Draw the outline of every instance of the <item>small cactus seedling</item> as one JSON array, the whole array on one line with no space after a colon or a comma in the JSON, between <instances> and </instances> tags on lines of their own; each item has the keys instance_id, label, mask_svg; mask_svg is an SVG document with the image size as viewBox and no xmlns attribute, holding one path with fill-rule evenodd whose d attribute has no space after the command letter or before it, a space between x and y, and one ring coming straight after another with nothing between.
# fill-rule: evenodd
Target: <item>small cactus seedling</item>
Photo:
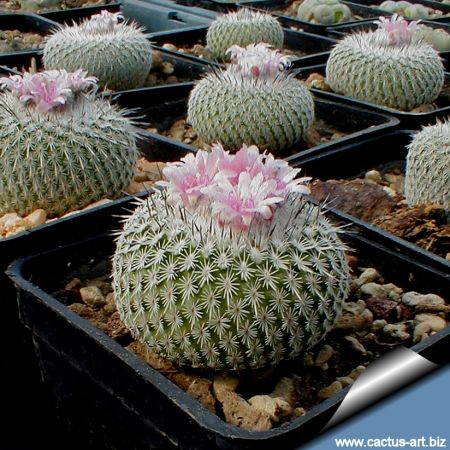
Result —
<instances>
[{"instance_id":1,"label":"small cactus seedling","mask_svg":"<svg viewBox=\"0 0 450 450\"><path fill-rule=\"evenodd\" d=\"M351 21L353 18L352 10L345 4L340 3L338 0L305 0L300 5L297 12L297 17L302 20L317 24L330 25Z\"/></svg>"},{"instance_id":2,"label":"small cactus seedling","mask_svg":"<svg viewBox=\"0 0 450 450\"><path fill-rule=\"evenodd\" d=\"M112 90L124 90L142 87L150 71L152 62L152 50L150 42L145 36L142 29L134 23L130 23L121 20L120 14L103 11L99 14L95 15L79 24L59 26L47 40L44 48L43 61L46 69L62 69L73 71L81 68L99 79L100 84Z\"/></svg>"},{"instance_id":3,"label":"small cactus seedling","mask_svg":"<svg viewBox=\"0 0 450 450\"><path fill-rule=\"evenodd\" d=\"M73 73L55 70L31 74L27 73L0 79L0 83L6 90L0 94L0 201L0 215L10 212L25 215L36 209L45 209L50 216L56 216L81 207L104 197L117 197L126 189L132 178L138 154L136 147L136 128L124 113L104 99L97 98L92 88L97 81L80 70Z\"/></svg>"},{"instance_id":4,"label":"small cactus seedling","mask_svg":"<svg viewBox=\"0 0 450 450\"><path fill-rule=\"evenodd\" d=\"M442 89L444 81L444 69L439 53L428 44L422 41L414 39L417 22L408 22L402 18L394 15L390 20L382 17L378 23L379 27L376 31L357 33L347 36L340 41L332 50L326 66L326 79L333 91L352 97L396 109L407 111L424 104L432 103L438 96Z\"/></svg>"},{"instance_id":5,"label":"small cactus seedling","mask_svg":"<svg viewBox=\"0 0 450 450\"><path fill-rule=\"evenodd\" d=\"M226 60L228 57L227 50L234 45L244 47L250 44L257 44L261 42L265 42L276 48L280 48L283 46L284 34L282 27L275 17L268 14L250 10L246 8L220 16L209 26L206 37L207 47L214 57L220 60Z\"/></svg>"},{"instance_id":6,"label":"small cactus seedling","mask_svg":"<svg viewBox=\"0 0 450 450\"><path fill-rule=\"evenodd\" d=\"M405 185L405 197L409 206L413 206L431 203L437 203L441 205L450 212L450 122L438 122L437 124L425 127L415 135L409 146L406 164Z\"/></svg>"},{"instance_id":7,"label":"small cactus seedling","mask_svg":"<svg viewBox=\"0 0 450 450\"><path fill-rule=\"evenodd\" d=\"M226 70L211 73L197 83L190 95L188 102L188 120L192 125L194 130L205 143L210 144L220 142L230 150L238 149L243 143L271 149L273 151L286 149L302 139L314 120L314 102L311 94L301 81L294 78L287 69L289 62L288 58L273 50L266 44L248 45L246 49L236 46L230 47L231 63Z\"/></svg>"},{"instance_id":8,"label":"small cactus seedling","mask_svg":"<svg viewBox=\"0 0 450 450\"><path fill-rule=\"evenodd\" d=\"M349 270L344 246L338 235L338 230L328 222L319 209L303 199L305 179L293 179L299 171L290 168L285 161L275 159L269 154L261 155L256 147L244 147L232 156L216 143L210 153L201 150L167 166L163 171L168 180L159 191L140 203L135 211L127 220L118 238L113 263L113 279L114 297L122 320L136 338L163 356L180 364L217 369L233 369L256 368L279 363L283 359L294 358L320 340L332 326L347 294Z\"/></svg>"}]
</instances>

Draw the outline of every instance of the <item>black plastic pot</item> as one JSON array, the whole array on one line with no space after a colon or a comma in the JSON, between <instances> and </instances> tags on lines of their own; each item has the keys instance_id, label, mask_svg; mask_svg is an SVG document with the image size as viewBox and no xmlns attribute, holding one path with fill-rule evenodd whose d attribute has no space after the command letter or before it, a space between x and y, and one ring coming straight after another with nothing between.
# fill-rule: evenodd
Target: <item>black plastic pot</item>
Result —
<instances>
[{"instance_id":1,"label":"black plastic pot","mask_svg":"<svg viewBox=\"0 0 450 450\"><path fill-rule=\"evenodd\" d=\"M172 52L168 52L162 49L157 49L160 53L162 61L169 63L173 66L173 72L169 75L173 75L177 77L178 82L187 82L199 79L206 71L210 70L209 64L198 59L186 58L179 54ZM28 69L33 66L39 69L43 67L42 58L42 53L34 51L23 52L5 55L0 55L0 72L6 75L9 73L18 73ZM153 67L150 73L158 77L161 84L164 84L165 79L160 67Z\"/></svg>"},{"instance_id":2,"label":"black plastic pot","mask_svg":"<svg viewBox=\"0 0 450 450\"><path fill-rule=\"evenodd\" d=\"M437 119L442 119L446 117L450 114L450 98L443 92L433 103L437 106L433 110L422 112L414 112L402 111L380 105L367 101L357 99L336 93L313 88L311 90L317 98L326 99L360 107L366 109L380 112L384 114L390 115L398 119L402 128L408 128L417 129L425 125L431 124L435 123ZM309 67L298 68L302 79L306 79L310 74L315 73L325 76L326 64ZM447 86L450 82L450 75L447 71L445 74L445 83Z\"/></svg>"},{"instance_id":3,"label":"black plastic pot","mask_svg":"<svg viewBox=\"0 0 450 450\"><path fill-rule=\"evenodd\" d=\"M282 427L267 431L249 431L227 424L163 376L84 319L69 310L64 303L70 301L66 296L52 295L75 276L83 279L109 274L109 262L114 249L113 238L107 233L120 227L117 218L110 216L110 223L102 222L107 234L98 233L85 240L16 261L9 267L8 274L18 287L18 301L22 321L31 330L43 377L53 396L58 412L69 427L69 439L83 448L122 449L136 450L152 448L207 449L238 449L242 450L283 448L292 449L318 434L341 402L348 388L311 409L305 416L296 419ZM382 267L382 272L399 285L422 292L448 293L450 286L449 272L443 273L429 267L427 255L404 255L396 242L385 246L373 240L374 231L335 215L337 219L348 226L344 239L357 251L361 266ZM449 361L450 327L414 346L413 350L436 362L443 363Z\"/></svg>"},{"instance_id":4,"label":"black plastic pot","mask_svg":"<svg viewBox=\"0 0 450 450\"><path fill-rule=\"evenodd\" d=\"M186 10L182 10L155 3L151 3L139 0L127 0L122 3L121 10L125 17L134 19L145 27L148 32L155 32L169 30L175 30L190 27L209 24L213 18L204 16L196 13L196 8L190 8Z\"/></svg>"},{"instance_id":5,"label":"black plastic pot","mask_svg":"<svg viewBox=\"0 0 450 450\"><path fill-rule=\"evenodd\" d=\"M50 33L56 24L52 21L35 14L2 14L0 17L0 31L13 30L17 30L21 32L31 32L43 36L43 37ZM12 53L32 50L30 49L23 50L14 50L11 52L4 52L0 53L1 56L7 55Z\"/></svg>"},{"instance_id":6,"label":"black plastic pot","mask_svg":"<svg viewBox=\"0 0 450 450\"><path fill-rule=\"evenodd\" d=\"M2 342L2 367L0 377L2 408L9 413L4 415L0 449L21 450L25 448L44 448L48 450L73 449L61 431L61 424L56 423L52 405L48 403L47 389L42 384L35 353L31 341L31 334L19 321L15 287L4 273L9 263L16 258L48 248L56 248L61 247L73 239L82 239L109 228L111 217L123 215L130 206L131 197L124 194L123 198L73 214L6 238L0 238L0 314L4 321L0 331L0 342ZM151 161L174 161L185 155L182 148L164 140L155 138L148 139L144 131L140 140L140 151ZM27 429L27 433L18 432L24 425Z\"/></svg>"},{"instance_id":7,"label":"black plastic pot","mask_svg":"<svg viewBox=\"0 0 450 450\"><path fill-rule=\"evenodd\" d=\"M334 25L317 24L302 20L290 15L288 15L286 11L289 5L289 3L282 5L275 1L276 2L271 3L266 0L256 0L252 2L246 2L244 6L267 12L278 18L283 27L295 29L321 35L327 35L327 30L335 26L357 22L361 20L375 19L380 16L380 11L369 7L345 1L341 2L350 7L355 17L353 20ZM385 15L390 15L386 13Z\"/></svg>"},{"instance_id":8,"label":"black plastic pot","mask_svg":"<svg viewBox=\"0 0 450 450\"><path fill-rule=\"evenodd\" d=\"M429 20L436 21L447 20L450 12L450 5L433 1L425 0L408 0L413 4L420 4L430 8L440 10L444 14L434 17L430 17ZM385 1L383 0L351 0L348 4L356 4L371 7L376 10L380 12L390 14L376 7Z\"/></svg>"},{"instance_id":9,"label":"black plastic pot","mask_svg":"<svg viewBox=\"0 0 450 450\"><path fill-rule=\"evenodd\" d=\"M308 33L286 29L284 29L284 44L283 49L289 50L289 53L293 53L292 59L296 67L319 64L324 63L328 59L329 53L336 40ZM153 33L149 36L151 40L158 48L167 43L173 44L177 46L187 46L191 47L196 44L206 45L207 26L190 28L172 32ZM201 59L194 56L186 55L184 52L183 55L196 59ZM178 53L176 50L172 52Z\"/></svg>"},{"instance_id":10,"label":"black plastic pot","mask_svg":"<svg viewBox=\"0 0 450 450\"><path fill-rule=\"evenodd\" d=\"M84 19L91 17L93 14L97 14L102 10L107 10L111 12L121 12L126 18L133 19L145 28L146 32L153 32L178 29L208 23L209 21L201 17L193 11L180 11L172 7L168 4L164 5L142 2L138 0L130 0L120 3L114 3L107 5L48 12L40 15L61 24L65 23L70 24L74 21L78 23Z\"/></svg>"},{"instance_id":11,"label":"black plastic pot","mask_svg":"<svg viewBox=\"0 0 450 450\"><path fill-rule=\"evenodd\" d=\"M167 131L176 120L186 117L188 96L193 87L193 83L184 83L176 85L164 86L146 89L138 89L116 93L115 98L118 103L129 108L137 108L143 117L142 121L150 124L150 128L157 128L157 132L149 132L149 137L160 139L160 133ZM316 118L329 125L333 125L337 130L348 134L344 137L340 138L309 148L311 153L320 153L325 149L337 148L344 143L357 142L364 136L383 134L398 125L398 121L390 116L376 113L327 100L315 98ZM306 143L301 142L277 156L290 160L296 157L296 155L308 149ZM195 151L196 147L168 137L167 140L189 151Z\"/></svg>"},{"instance_id":12,"label":"black plastic pot","mask_svg":"<svg viewBox=\"0 0 450 450\"><path fill-rule=\"evenodd\" d=\"M396 130L381 136L365 139L356 144L344 145L337 149L323 152L319 155L305 152L290 162L295 166L301 167L304 175L325 181L331 179L352 179L360 177L364 178L365 172L393 163L404 167L408 150L407 146L411 141L414 131L408 130ZM394 235L376 226L368 225L378 231L380 235L391 241L401 244L403 248L402 252L410 254L420 254L428 258L429 264L437 270L447 273L447 276L450 280L450 261L418 246ZM359 223L365 224L364 220L353 217L351 218ZM329 197L329 203L333 206L333 198ZM345 211L340 213L346 217L350 217Z\"/></svg>"}]
</instances>

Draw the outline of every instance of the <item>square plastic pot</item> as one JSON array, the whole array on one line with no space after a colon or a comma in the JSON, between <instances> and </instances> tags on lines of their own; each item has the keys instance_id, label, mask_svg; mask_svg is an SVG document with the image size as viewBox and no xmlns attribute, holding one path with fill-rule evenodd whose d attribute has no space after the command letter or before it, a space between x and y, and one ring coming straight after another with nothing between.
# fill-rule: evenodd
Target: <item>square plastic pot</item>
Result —
<instances>
[{"instance_id":1,"label":"square plastic pot","mask_svg":"<svg viewBox=\"0 0 450 450\"><path fill-rule=\"evenodd\" d=\"M348 180L356 178L363 178L366 172L383 166L389 163L394 163L405 166L408 151L407 146L411 141L414 131L408 130L396 130L381 136L364 139L357 144L343 145L341 148L323 152L319 155L306 152L290 162L295 166L301 167L303 175L324 181L332 179L337 180L341 179ZM450 279L450 261L388 232L361 219L352 216L352 220L376 231L387 240L402 246L402 254L420 254L427 258L429 264L437 270L447 273ZM350 217L345 210L338 213L345 217ZM329 203L333 206L333 198L329 197Z\"/></svg>"},{"instance_id":2,"label":"square plastic pot","mask_svg":"<svg viewBox=\"0 0 450 450\"><path fill-rule=\"evenodd\" d=\"M48 392L42 382L30 333L19 320L19 315L16 298L16 290L10 279L4 273L7 267L15 258L46 249L61 247L75 239L84 239L108 228L112 216L123 215L129 207L132 197L124 195L122 198L69 215L6 238L0 238L0 314L3 319L3 324L0 331L0 339L2 343L2 368L0 375L2 406L7 413L3 418L3 430L0 447L16 450L27 448L46 448L46 450L72 449L71 445L60 432L60 424L56 424L53 406L48 401ZM153 138L148 140L144 131L139 142L141 153L151 161L176 161L185 154L180 147L175 147L166 141ZM27 429L27 433L18 433L18 424Z\"/></svg>"},{"instance_id":3,"label":"square plastic pot","mask_svg":"<svg viewBox=\"0 0 450 450\"><path fill-rule=\"evenodd\" d=\"M31 331L43 378L52 393L59 414L67 424L69 442L77 442L82 448L127 449L231 449L248 450L281 448L292 449L318 434L342 401L349 389L344 390L310 409L306 415L295 419L282 427L266 431L249 431L227 424L163 376L90 323L67 308L64 296L52 295L74 277L95 277L109 273L108 263L114 250L114 242L110 232L119 228L118 219L110 216L105 235L99 233L86 240L73 243L13 262L7 272L18 288L18 302L22 321ZM424 255L412 256L403 255L395 243L385 246L373 239L374 231L355 225L350 221L334 216L348 227L344 239L357 253L362 266L379 267L400 285L423 292L448 293L450 286L449 275L430 268ZM427 358L440 363L448 362L450 339L450 326L411 348Z\"/></svg>"},{"instance_id":4,"label":"square plastic pot","mask_svg":"<svg viewBox=\"0 0 450 450\"><path fill-rule=\"evenodd\" d=\"M314 88L310 89L317 98L326 99L351 105L358 106L365 109L375 111L392 116L398 119L402 128L409 129L417 129L422 127L422 126L435 123L437 119L445 119L450 113L450 98L444 94L439 96L435 101L436 108L432 110L423 112L416 112L402 111L380 105L367 101L357 99L347 96ZM315 73L325 76L326 68L326 64L309 67L298 68L302 79L306 79L310 74ZM450 84L450 73L445 72L445 83Z\"/></svg>"},{"instance_id":5,"label":"square plastic pot","mask_svg":"<svg viewBox=\"0 0 450 450\"><path fill-rule=\"evenodd\" d=\"M188 8L184 10L177 9L171 6L137 0L127 0L122 3L121 10L125 17L134 19L145 27L148 32L153 32L182 29L183 28L209 24L215 17L207 17L196 13L197 8Z\"/></svg>"},{"instance_id":6,"label":"square plastic pot","mask_svg":"<svg viewBox=\"0 0 450 450\"><path fill-rule=\"evenodd\" d=\"M187 103L189 94L193 87L193 83L180 83L182 84L143 89L138 89L116 93L115 98L118 103L129 108L138 108L142 115L142 121L150 123L150 127L157 128L157 132L149 132L149 137L154 136L159 139L162 132L167 131L176 120L186 117L187 111ZM335 139L313 147L308 150L314 153L320 153L325 149L337 148L344 143L356 142L364 136L382 134L398 125L398 120L390 116L369 111L360 108L322 99L315 98L316 118L329 125L333 125L337 130L348 134L344 137ZM306 143L302 142L276 156L290 160L307 149ZM195 151L196 147L182 142L170 137L165 138L175 145L179 145L187 151Z\"/></svg>"},{"instance_id":7,"label":"square plastic pot","mask_svg":"<svg viewBox=\"0 0 450 450\"><path fill-rule=\"evenodd\" d=\"M345 1L341 3L348 5L355 17L351 21L339 23L335 25L317 24L307 21L298 18L287 14L286 10L289 6L289 3L281 4L278 2L271 3L266 0L256 0L252 2L246 2L244 6L267 12L278 18L283 27L290 28L321 35L327 35L329 28L334 28L334 26L348 24L360 21L360 20L377 19L380 15L380 11L369 7ZM387 17L390 14L386 13Z\"/></svg>"},{"instance_id":8,"label":"square plastic pot","mask_svg":"<svg viewBox=\"0 0 450 450\"><path fill-rule=\"evenodd\" d=\"M329 56L329 53L336 40L330 38L309 33L291 30L284 28L284 43L282 51L287 50L293 53L292 60L297 67L325 63ZM158 48L167 43L173 44L177 46L182 46L186 45L191 47L198 43L206 47L206 37L208 26L198 27L171 32L153 33L149 36L151 40ZM204 61L208 60L183 53L186 56Z\"/></svg>"}]
</instances>

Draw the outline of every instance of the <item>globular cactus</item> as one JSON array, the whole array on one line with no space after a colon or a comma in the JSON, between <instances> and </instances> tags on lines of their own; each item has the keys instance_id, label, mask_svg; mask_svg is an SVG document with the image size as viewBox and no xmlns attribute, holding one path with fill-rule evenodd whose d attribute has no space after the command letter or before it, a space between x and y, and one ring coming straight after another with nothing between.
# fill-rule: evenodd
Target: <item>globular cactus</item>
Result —
<instances>
[{"instance_id":1,"label":"globular cactus","mask_svg":"<svg viewBox=\"0 0 450 450\"><path fill-rule=\"evenodd\" d=\"M317 24L330 25L351 21L353 18L352 10L345 4L340 3L338 0L305 0L300 5L297 12L297 17L302 20Z\"/></svg>"},{"instance_id":2,"label":"globular cactus","mask_svg":"<svg viewBox=\"0 0 450 450\"><path fill-rule=\"evenodd\" d=\"M432 28L422 24L417 25L417 30L413 37L418 40L422 40L428 43L436 50L440 52L445 52L450 51L450 35L445 29L441 28Z\"/></svg>"},{"instance_id":3,"label":"globular cactus","mask_svg":"<svg viewBox=\"0 0 450 450\"><path fill-rule=\"evenodd\" d=\"M0 106L2 113L0 117L0 215L9 212L25 215L36 209L45 209L49 216L56 216L81 207L104 197L117 197L126 189L132 178L138 154L136 147L136 129L130 119L124 116L124 112L112 105L106 99L97 98L94 91L82 92L95 84L97 80L86 76L85 72L48 71L34 74L15 75L8 78L1 78L0 83L6 90L0 94Z\"/></svg>"},{"instance_id":4,"label":"globular cactus","mask_svg":"<svg viewBox=\"0 0 450 450\"><path fill-rule=\"evenodd\" d=\"M399 110L407 111L424 104L432 103L438 96L442 89L444 81L444 68L439 54L428 44L422 41L418 41L413 38L417 22L407 22L402 18L394 15L390 21L381 16L378 30L364 33L357 33L344 37L332 50L326 68L326 80L333 91L358 99L367 101Z\"/></svg>"},{"instance_id":5,"label":"globular cactus","mask_svg":"<svg viewBox=\"0 0 450 450\"><path fill-rule=\"evenodd\" d=\"M79 24L59 26L47 40L44 48L43 61L46 69L62 69L73 71L81 68L97 78L101 84L112 90L126 90L142 87L150 72L152 61L152 50L150 42L145 36L142 29L134 23L120 22L121 18L120 14L103 11L99 14L95 15Z\"/></svg>"},{"instance_id":6,"label":"globular cactus","mask_svg":"<svg viewBox=\"0 0 450 450\"><path fill-rule=\"evenodd\" d=\"M314 104L313 97L303 83L291 75L287 69L289 59L270 49L266 44L248 45L246 49L236 46L231 47L232 62L226 70L211 73L199 81L191 92L188 101L188 121L201 139L208 144L220 142L231 150L239 148L243 143L256 145L276 151L285 149L302 139L314 120Z\"/></svg>"},{"instance_id":7,"label":"globular cactus","mask_svg":"<svg viewBox=\"0 0 450 450\"><path fill-rule=\"evenodd\" d=\"M118 238L112 268L114 296L120 316L135 338L151 347L162 356L180 364L217 369L257 368L295 357L319 341L332 326L347 294L349 270L344 246L338 235L339 230L328 222L319 209L303 199L302 194L308 192L303 179L293 180L299 170L292 170L285 161L276 160L269 154L261 155L256 147L244 147L234 155L227 154L220 145L215 145L211 153L200 151L166 167L163 173L168 179L161 192L151 195L147 202L142 201L126 222Z\"/></svg>"},{"instance_id":8,"label":"globular cactus","mask_svg":"<svg viewBox=\"0 0 450 450\"><path fill-rule=\"evenodd\" d=\"M450 122L438 122L437 124L425 127L419 132L414 137L408 148L408 153L406 163L405 186L405 197L409 206L414 206L422 204L435 203L441 204L444 208L450 212Z\"/></svg>"},{"instance_id":9,"label":"globular cactus","mask_svg":"<svg viewBox=\"0 0 450 450\"><path fill-rule=\"evenodd\" d=\"M227 50L234 45L244 47L250 44L256 44L262 42L268 43L275 48L280 48L283 46L284 34L282 27L275 17L268 14L243 8L243 9L220 16L209 26L206 37L207 48L216 59L221 60L227 60Z\"/></svg>"}]
</instances>

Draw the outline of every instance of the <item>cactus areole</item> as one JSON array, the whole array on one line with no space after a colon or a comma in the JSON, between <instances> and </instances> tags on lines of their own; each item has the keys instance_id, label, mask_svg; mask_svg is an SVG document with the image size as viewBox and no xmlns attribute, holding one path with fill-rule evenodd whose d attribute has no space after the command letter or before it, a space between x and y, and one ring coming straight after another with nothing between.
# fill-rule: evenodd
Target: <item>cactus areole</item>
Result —
<instances>
[{"instance_id":1,"label":"cactus areole","mask_svg":"<svg viewBox=\"0 0 450 450\"><path fill-rule=\"evenodd\" d=\"M10 212L24 215L41 208L47 211L49 216L57 216L85 206L104 197L118 197L126 190L134 173L134 166L138 156L136 145L137 130L130 119L124 116L124 112L95 95L96 80L80 70L70 74L62 69L33 74L27 73L0 79L0 84L5 90L0 96L0 215Z\"/></svg>"},{"instance_id":2,"label":"cactus areole","mask_svg":"<svg viewBox=\"0 0 450 450\"><path fill-rule=\"evenodd\" d=\"M112 13L104 11L78 24L59 26L47 40L44 48L43 61L46 69L62 69L73 71L81 68L97 78L101 85L113 90L124 90L142 87L150 71L152 62L152 50L150 42L143 33L143 29L134 23L123 21L119 13Z\"/></svg>"},{"instance_id":3,"label":"cactus areole","mask_svg":"<svg viewBox=\"0 0 450 450\"><path fill-rule=\"evenodd\" d=\"M348 292L348 268L344 246L338 236L338 230L325 219L320 210L305 201L302 194L308 192L304 178L294 179L298 172L269 154L260 154L256 146L244 146L233 156L216 143L210 153L201 150L167 166L164 171L167 181L162 183L162 189L139 203L134 213L126 219L124 228L117 240L117 247L113 260L113 283L115 299L121 318L137 339L153 348L159 354L179 364L216 369L240 369L274 365L284 359L293 358L319 341L331 327Z\"/></svg>"},{"instance_id":4,"label":"cactus areole","mask_svg":"<svg viewBox=\"0 0 450 450\"><path fill-rule=\"evenodd\" d=\"M433 102L438 96L442 89L444 81L444 69L440 56L432 46L425 42L414 38L417 22L408 22L402 18L395 15L389 20L381 16L378 30L364 33L357 33L344 37L333 49L326 65L326 81L334 91L352 97L403 111L409 111L416 107Z\"/></svg>"}]
</instances>

